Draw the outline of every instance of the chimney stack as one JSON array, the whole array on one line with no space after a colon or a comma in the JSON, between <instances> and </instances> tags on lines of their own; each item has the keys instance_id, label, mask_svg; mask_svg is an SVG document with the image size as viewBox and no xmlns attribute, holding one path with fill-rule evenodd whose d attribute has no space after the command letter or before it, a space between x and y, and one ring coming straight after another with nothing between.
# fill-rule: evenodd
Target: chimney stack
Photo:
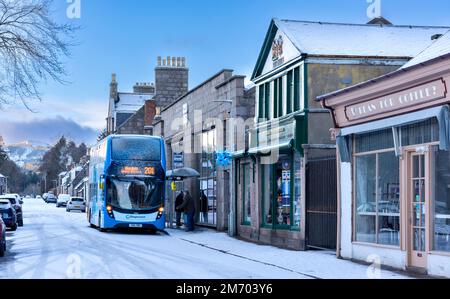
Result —
<instances>
[{"instance_id":1,"label":"chimney stack","mask_svg":"<svg viewBox=\"0 0 450 299\"><path fill-rule=\"evenodd\" d=\"M157 59L157 65L160 66L161 66L162 60L161 56L158 56Z\"/></svg>"}]
</instances>

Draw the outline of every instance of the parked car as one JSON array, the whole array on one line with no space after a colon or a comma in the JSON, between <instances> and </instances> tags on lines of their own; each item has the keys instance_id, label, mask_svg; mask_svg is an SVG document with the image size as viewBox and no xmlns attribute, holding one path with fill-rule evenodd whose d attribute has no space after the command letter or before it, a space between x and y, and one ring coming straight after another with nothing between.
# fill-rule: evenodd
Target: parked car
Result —
<instances>
[{"instance_id":1,"label":"parked car","mask_svg":"<svg viewBox=\"0 0 450 299\"><path fill-rule=\"evenodd\" d=\"M38 195L36 197L37 200L42 200L43 199L42 196Z\"/></svg>"},{"instance_id":2,"label":"parked car","mask_svg":"<svg viewBox=\"0 0 450 299\"><path fill-rule=\"evenodd\" d=\"M21 199L19 195L15 194L8 194L6 195L0 196L0 199L8 199L14 209L15 209L17 220L18 225L21 227L24 225L23 222L23 216L22 205L23 201Z\"/></svg>"},{"instance_id":3,"label":"parked car","mask_svg":"<svg viewBox=\"0 0 450 299\"><path fill-rule=\"evenodd\" d=\"M86 212L86 203L84 199L79 197L71 197L71 198L67 204L66 211L69 212L73 211L74 210L78 210L84 213Z\"/></svg>"},{"instance_id":4,"label":"parked car","mask_svg":"<svg viewBox=\"0 0 450 299\"><path fill-rule=\"evenodd\" d=\"M8 199L0 199L0 213L2 216L3 221L5 225L13 231L17 230L18 225L16 212L14 208Z\"/></svg>"},{"instance_id":5,"label":"parked car","mask_svg":"<svg viewBox=\"0 0 450 299\"><path fill-rule=\"evenodd\" d=\"M69 201L71 197L70 195L66 194L60 194L57 199L56 207L67 206L67 204Z\"/></svg>"},{"instance_id":6,"label":"parked car","mask_svg":"<svg viewBox=\"0 0 450 299\"><path fill-rule=\"evenodd\" d=\"M0 213L0 257L4 257L6 250L6 226L2 219L2 215Z\"/></svg>"},{"instance_id":7,"label":"parked car","mask_svg":"<svg viewBox=\"0 0 450 299\"><path fill-rule=\"evenodd\" d=\"M47 198L49 194L48 193L44 193L42 196L42 199L46 202L47 202Z\"/></svg>"},{"instance_id":8,"label":"parked car","mask_svg":"<svg viewBox=\"0 0 450 299\"><path fill-rule=\"evenodd\" d=\"M57 199L55 195L51 194L48 194L45 200L46 203L57 203Z\"/></svg>"}]
</instances>

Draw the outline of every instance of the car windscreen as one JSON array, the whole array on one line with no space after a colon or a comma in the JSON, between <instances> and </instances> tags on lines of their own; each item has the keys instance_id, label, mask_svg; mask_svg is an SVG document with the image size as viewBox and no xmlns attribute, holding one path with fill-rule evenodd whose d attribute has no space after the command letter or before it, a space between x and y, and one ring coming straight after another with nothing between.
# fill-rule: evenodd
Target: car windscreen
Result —
<instances>
[{"instance_id":1,"label":"car windscreen","mask_svg":"<svg viewBox=\"0 0 450 299\"><path fill-rule=\"evenodd\" d=\"M159 161L161 158L161 144L159 139L153 138L131 137L117 137L112 139L112 161Z\"/></svg>"},{"instance_id":2,"label":"car windscreen","mask_svg":"<svg viewBox=\"0 0 450 299\"><path fill-rule=\"evenodd\" d=\"M4 198L4 199L9 201L11 205L12 203L12 205L16 204L16 199L14 198Z\"/></svg>"},{"instance_id":3,"label":"car windscreen","mask_svg":"<svg viewBox=\"0 0 450 299\"><path fill-rule=\"evenodd\" d=\"M9 209L10 207L10 203L6 202L0 202L0 209Z\"/></svg>"}]
</instances>

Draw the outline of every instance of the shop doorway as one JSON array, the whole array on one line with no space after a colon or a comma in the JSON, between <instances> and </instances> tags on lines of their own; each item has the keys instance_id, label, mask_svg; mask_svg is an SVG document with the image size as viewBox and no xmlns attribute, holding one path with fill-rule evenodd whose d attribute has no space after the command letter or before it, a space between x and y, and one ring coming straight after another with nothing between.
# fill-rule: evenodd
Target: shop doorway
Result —
<instances>
[{"instance_id":1,"label":"shop doorway","mask_svg":"<svg viewBox=\"0 0 450 299\"><path fill-rule=\"evenodd\" d=\"M407 221L408 225L407 235L409 266L414 268L427 269L427 253L429 249L429 217L428 217L430 201L430 172L429 168L430 162L430 155L428 147L418 148L416 151L407 153L407 176L408 180L407 189L407 201L408 217Z\"/></svg>"},{"instance_id":2,"label":"shop doorway","mask_svg":"<svg viewBox=\"0 0 450 299\"><path fill-rule=\"evenodd\" d=\"M319 249L332 250L336 249L337 229L337 200L336 157L308 160L306 168L306 243L308 248Z\"/></svg>"}]
</instances>

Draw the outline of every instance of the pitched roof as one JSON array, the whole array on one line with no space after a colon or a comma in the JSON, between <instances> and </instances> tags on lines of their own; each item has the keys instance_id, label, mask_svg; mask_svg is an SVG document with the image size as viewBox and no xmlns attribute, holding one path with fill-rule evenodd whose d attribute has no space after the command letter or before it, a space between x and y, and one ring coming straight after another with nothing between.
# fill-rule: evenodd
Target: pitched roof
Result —
<instances>
[{"instance_id":1,"label":"pitched roof","mask_svg":"<svg viewBox=\"0 0 450 299\"><path fill-rule=\"evenodd\" d=\"M115 111L127 112L131 112L133 113L137 111L144 105L146 100L151 100L154 96L154 94L148 94L128 93L124 93L120 92L119 94L118 92L118 100L115 104Z\"/></svg>"},{"instance_id":2,"label":"pitched roof","mask_svg":"<svg viewBox=\"0 0 450 299\"><path fill-rule=\"evenodd\" d=\"M375 25L365 24L354 24L319 22L273 19L268 32L255 69L252 78L259 76L267 56L271 48L271 44L277 29L283 32L294 45L301 54L313 56L330 56L388 58L411 58L415 56L432 42L431 37L436 34L445 34L450 28L450 27L416 26Z\"/></svg>"},{"instance_id":3,"label":"pitched roof","mask_svg":"<svg viewBox=\"0 0 450 299\"><path fill-rule=\"evenodd\" d=\"M424 64L428 64L440 58L450 57L450 31L446 31L448 32L435 41L412 59L407 63L397 70L373 79L351 86L317 97L316 101L321 101L328 98L339 95L346 92L349 92L355 89L364 87L375 83L384 80L386 80L393 77L412 70Z\"/></svg>"},{"instance_id":4,"label":"pitched roof","mask_svg":"<svg viewBox=\"0 0 450 299\"><path fill-rule=\"evenodd\" d=\"M275 19L276 26L286 34L298 49L302 53L313 55L365 56L394 57L414 57L425 47L431 43L431 37L435 34L442 34L448 31L449 27L398 26L391 26L360 24L349 24L279 20Z\"/></svg>"},{"instance_id":5,"label":"pitched roof","mask_svg":"<svg viewBox=\"0 0 450 299\"><path fill-rule=\"evenodd\" d=\"M432 44L419 54L402 67L402 69L408 68L425 62L445 55L450 54L450 30L448 32L436 40Z\"/></svg>"}]
</instances>

